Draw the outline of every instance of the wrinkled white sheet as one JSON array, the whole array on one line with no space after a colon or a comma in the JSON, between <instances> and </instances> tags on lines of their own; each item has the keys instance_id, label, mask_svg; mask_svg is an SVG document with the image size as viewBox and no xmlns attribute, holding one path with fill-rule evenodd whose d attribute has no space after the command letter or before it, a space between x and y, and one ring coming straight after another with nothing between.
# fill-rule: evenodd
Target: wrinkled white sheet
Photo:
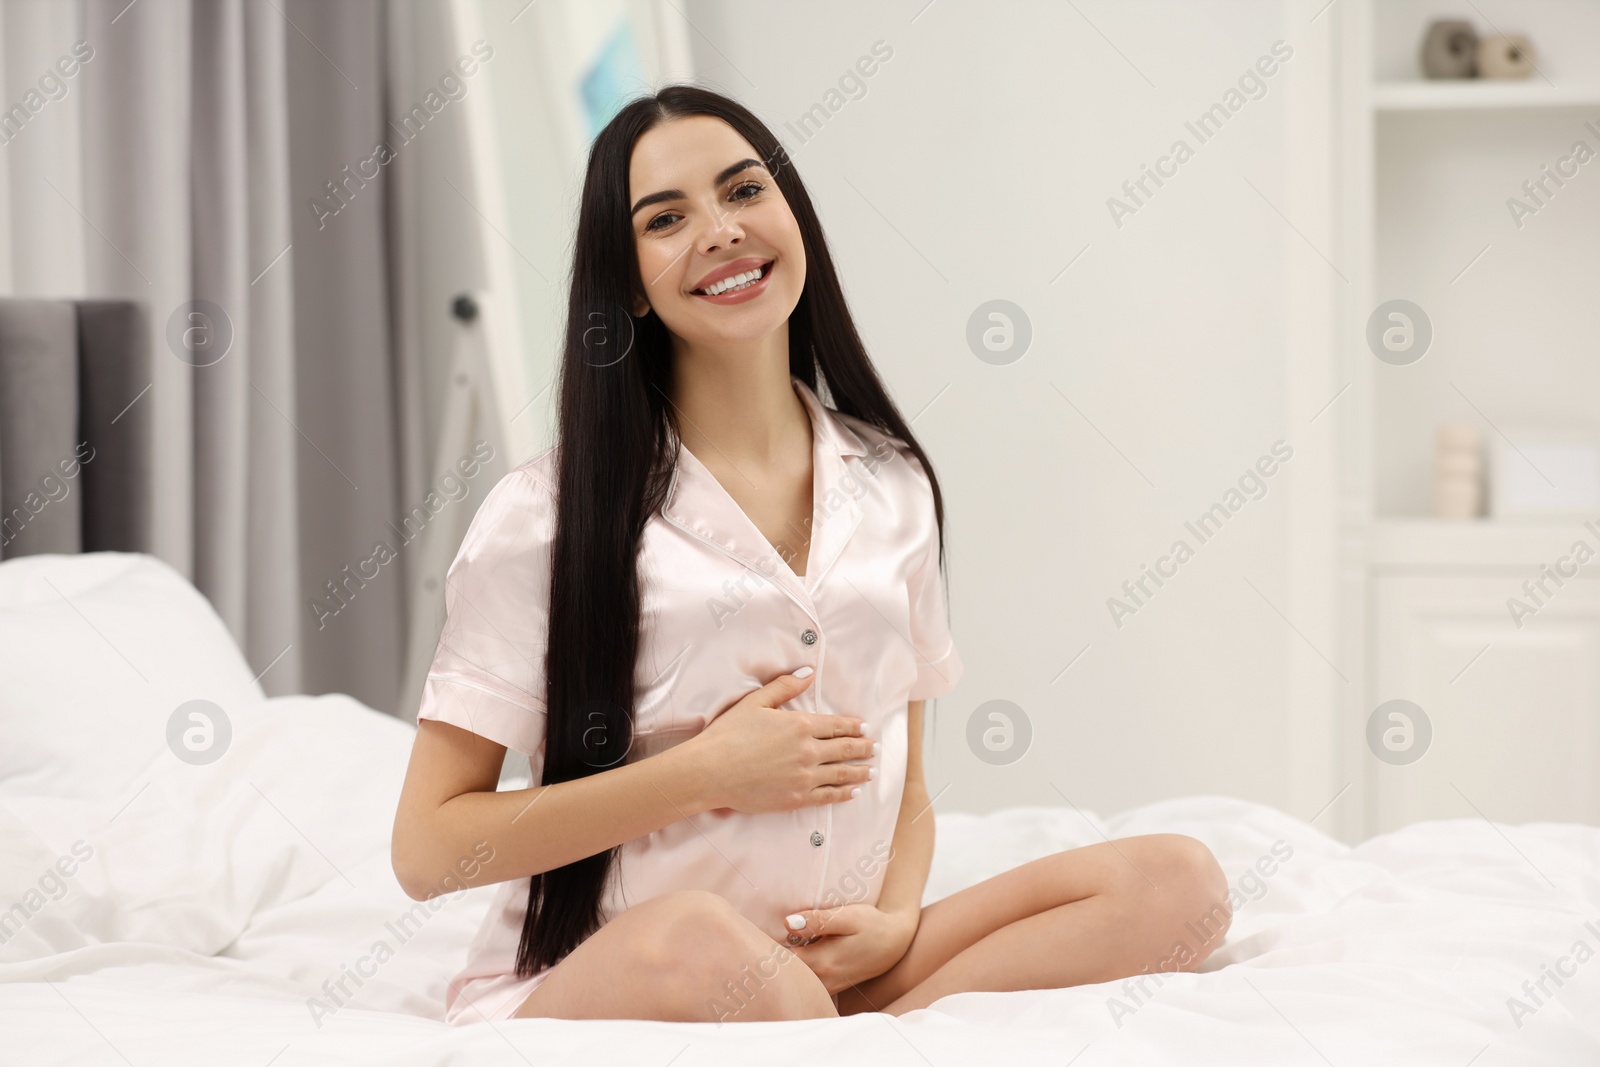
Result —
<instances>
[{"instance_id":1,"label":"wrinkled white sheet","mask_svg":"<svg viewBox=\"0 0 1600 1067\"><path fill-rule=\"evenodd\" d=\"M156 758L130 793L96 802L16 795L0 798L0 934L0 1061L22 1063L238 1064L242 1065L495 1063L702 1064L1221 1064L1600 1064L1600 828L1565 824L1493 825L1481 819L1422 823L1349 849L1310 825L1267 807L1212 795L1171 800L1105 819L1069 808L1017 808L986 816L941 813L926 903L1048 852L1142 832L1193 834L1214 849L1242 900L1227 940L1198 974L1174 974L1135 990L1122 983L1027 992L959 994L900 1018L871 1014L820 1022L699 1024L538 1019L450 1028L441 1021L444 982L460 965L493 887L441 898L423 912L395 884L388 862L389 833L413 729L343 696L273 698L236 713L230 752L207 768ZM323 986L354 969L369 973L347 1004L331 999ZM1544 977L1547 995L1534 1002L1523 986ZM378 941L390 949L374 967Z\"/></svg>"}]
</instances>

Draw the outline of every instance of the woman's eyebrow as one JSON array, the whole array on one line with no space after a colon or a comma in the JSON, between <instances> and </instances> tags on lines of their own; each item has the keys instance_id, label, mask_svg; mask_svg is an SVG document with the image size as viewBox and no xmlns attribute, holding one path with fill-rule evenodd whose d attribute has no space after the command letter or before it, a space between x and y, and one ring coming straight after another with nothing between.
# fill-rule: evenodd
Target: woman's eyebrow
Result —
<instances>
[{"instance_id":1,"label":"woman's eyebrow","mask_svg":"<svg viewBox=\"0 0 1600 1067\"><path fill-rule=\"evenodd\" d=\"M651 194L640 199L632 208L630 216L635 215L643 208L659 202L687 198L682 190L670 189ZM753 166L758 167L763 165L759 160L747 158L730 165L716 175L712 183L713 187L719 186L738 173Z\"/></svg>"}]
</instances>

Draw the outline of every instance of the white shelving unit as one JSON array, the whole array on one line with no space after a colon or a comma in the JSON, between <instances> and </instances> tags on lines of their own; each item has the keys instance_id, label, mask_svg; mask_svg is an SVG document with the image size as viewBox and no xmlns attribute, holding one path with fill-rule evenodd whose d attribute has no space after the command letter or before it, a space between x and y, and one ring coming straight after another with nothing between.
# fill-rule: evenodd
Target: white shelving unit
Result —
<instances>
[{"instance_id":1,"label":"white shelving unit","mask_svg":"<svg viewBox=\"0 0 1600 1067\"><path fill-rule=\"evenodd\" d=\"M1344 750L1364 793L1364 836L1426 818L1484 817L1508 823L1545 819L1600 823L1600 779L1591 770L1600 753L1600 568L1592 565L1549 590L1535 616L1517 624L1507 603L1582 538L1599 551L1600 539L1583 529L1582 519L1536 523L1436 520L1427 515L1433 428L1441 421L1477 421L1489 443L1501 424L1600 423L1600 340L1592 328L1593 293L1599 291L1600 163L1584 167L1519 224L1507 203L1580 138L1600 152L1600 139L1583 124L1600 119L1600 53L1600 7L1557 0L1525 0L1510 31L1528 32L1541 52L1542 75L1519 82L1423 81L1413 59L1428 20L1453 14L1430 0L1357 0L1337 8L1340 260L1350 281L1339 299L1340 369L1352 381L1350 404L1341 411L1341 640L1351 682L1341 703ZM1431 315L1435 341L1423 360L1404 368L1379 363L1365 347L1365 320L1376 305L1393 298L1413 299ZM1377 761L1358 732L1380 702L1411 699L1429 714L1435 735L1429 752L1410 766Z\"/></svg>"},{"instance_id":2,"label":"white shelving unit","mask_svg":"<svg viewBox=\"0 0 1600 1067\"><path fill-rule=\"evenodd\" d=\"M1497 82L1477 80L1456 81L1383 81L1374 85L1371 100L1373 108L1379 111L1486 110L1497 109L1539 109L1557 107L1600 107L1600 86L1557 87L1538 82Z\"/></svg>"}]
</instances>

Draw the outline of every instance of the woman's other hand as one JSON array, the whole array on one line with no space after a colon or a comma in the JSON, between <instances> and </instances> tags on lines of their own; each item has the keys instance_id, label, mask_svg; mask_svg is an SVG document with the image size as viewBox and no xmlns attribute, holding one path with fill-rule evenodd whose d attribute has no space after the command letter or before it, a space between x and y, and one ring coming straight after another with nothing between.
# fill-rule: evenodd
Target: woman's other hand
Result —
<instances>
[{"instance_id":1,"label":"woman's other hand","mask_svg":"<svg viewBox=\"0 0 1600 1067\"><path fill-rule=\"evenodd\" d=\"M798 929L793 929L795 919L792 915L783 941L820 979L829 993L833 994L885 973L903 957L914 939L918 922L917 915L901 912L886 912L873 905L847 904L835 908L802 910L794 914L806 922ZM802 941L797 944L787 941L789 936L798 936Z\"/></svg>"}]
</instances>

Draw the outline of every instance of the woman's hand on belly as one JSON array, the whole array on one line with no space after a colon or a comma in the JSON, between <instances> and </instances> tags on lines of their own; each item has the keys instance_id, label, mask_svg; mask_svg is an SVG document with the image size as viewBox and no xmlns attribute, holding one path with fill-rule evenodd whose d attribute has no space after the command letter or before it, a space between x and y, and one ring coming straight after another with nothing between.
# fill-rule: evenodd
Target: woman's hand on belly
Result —
<instances>
[{"instance_id":1,"label":"woman's hand on belly","mask_svg":"<svg viewBox=\"0 0 1600 1067\"><path fill-rule=\"evenodd\" d=\"M904 956L915 936L918 916L903 912L889 913L869 904L848 904L836 908L803 910L796 913L807 921L803 928L789 933L802 939L802 944L789 943L790 948L818 977L831 995L889 971Z\"/></svg>"},{"instance_id":2,"label":"woman's hand on belly","mask_svg":"<svg viewBox=\"0 0 1600 1067\"><path fill-rule=\"evenodd\" d=\"M714 718L705 728L678 747L692 751L703 768L704 790L712 809L727 808L748 813L774 812L851 800L852 792L878 773L873 766L848 761L873 757L878 744L863 735L860 717L807 712L781 707L809 686L813 678L784 674L748 694Z\"/></svg>"}]
</instances>

